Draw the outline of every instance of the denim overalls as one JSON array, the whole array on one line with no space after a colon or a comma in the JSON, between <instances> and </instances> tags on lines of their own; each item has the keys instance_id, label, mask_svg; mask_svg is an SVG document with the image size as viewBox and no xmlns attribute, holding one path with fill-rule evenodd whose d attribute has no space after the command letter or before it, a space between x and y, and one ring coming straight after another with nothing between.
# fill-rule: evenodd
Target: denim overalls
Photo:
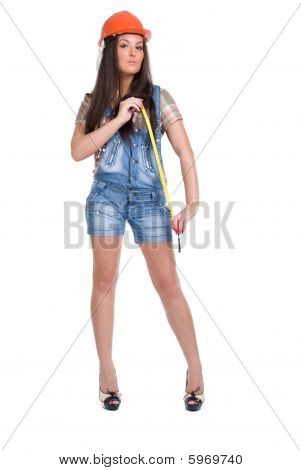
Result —
<instances>
[{"instance_id":1,"label":"denim overalls","mask_svg":"<svg viewBox=\"0 0 301 470\"><path fill-rule=\"evenodd\" d=\"M110 138L100 154L100 162L96 173L94 177L98 180L109 183L113 183L128 188L160 189L162 186L157 165L155 156L147 127L140 128L134 125L134 133L130 135L130 145L123 141L118 131ZM153 130L157 148L164 174L166 183L167 183L161 153L161 134L160 103L160 87L154 84L153 98L156 108L157 128ZM106 115L110 116L112 112L111 106L106 110Z\"/></svg>"},{"instance_id":2,"label":"denim overalls","mask_svg":"<svg viewBox=\"0 0 301 470\"><path fill-rule=\"evenodd\" d=\"M94 176L94 181L86 201L85 209L89 235L123 235L126 219L131 225L136 243L149 242L172 241L170 210L167 204L162 186L154 152L147 127L140 128L134 125L134 131L130 136L130 145L125 142L118 131L110 138L100 152L100 161ZM154 85L153 98L156 109L157 127L153 130L154 136L166 183L167 184L161 153L161 138L160 99L160 89L159 85ZM112 111L111 105L105 112L108 117Z\"/></svg>"}]
</instances>

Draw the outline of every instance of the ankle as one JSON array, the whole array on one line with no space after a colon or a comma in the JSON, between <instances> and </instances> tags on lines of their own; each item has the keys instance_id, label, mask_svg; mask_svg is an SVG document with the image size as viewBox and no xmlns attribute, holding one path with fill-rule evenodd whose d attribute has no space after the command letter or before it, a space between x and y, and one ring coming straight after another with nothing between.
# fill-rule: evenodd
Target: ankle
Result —
<instances>
[{"instance_id":1,"label":"ankle","mask_svg":"<svg viewBox=\"0 0 301 470\"><path fill-rule=\"evenodd\" d=\"M100 363L99 367L99 371L101 372L108 373L115 369L114 365L115 364L111 361L107 362L104 362Z\"/></svg>"},{"instance_id":2,"label":"ankle","mask_svg":"<svg viewBox=\"0 0 301 470\"><path fill-rule=\"evenodd\" d=\"M188 368L189 373L193 373L197 372L202 371L202 367L201 363L195 363L191 364L188 364L187 368Z\"/></svg>"}]
</instances>

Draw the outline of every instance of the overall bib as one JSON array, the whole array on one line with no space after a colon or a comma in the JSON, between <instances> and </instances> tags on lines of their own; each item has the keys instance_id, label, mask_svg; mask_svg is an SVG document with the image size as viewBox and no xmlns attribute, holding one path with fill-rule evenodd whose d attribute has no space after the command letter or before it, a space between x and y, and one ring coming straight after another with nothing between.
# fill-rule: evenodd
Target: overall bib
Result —
<instances>
[{"instance_id":1,"label":"overall bib","mask_svg":"<svg viewBox=\"0 0 301 470\"><path fill-rule=\"evenodd\" d=\"M112 183L124 187L134 189L138 188L151 189L159 189L162 187L156 162L147 127L140 128L134 125L134 133L130 135L130 145L123 141L118 130L110 139L100 153L100 162L94 177L98 180L108 183ZM161 130L160 107L160 87L154 84L153 98L156 109L157 127L153 131L161 163L164 170L161 152ZM111 106L106 110L106 115L110 116L112 112Z\"/></svg>"}]
</instances>

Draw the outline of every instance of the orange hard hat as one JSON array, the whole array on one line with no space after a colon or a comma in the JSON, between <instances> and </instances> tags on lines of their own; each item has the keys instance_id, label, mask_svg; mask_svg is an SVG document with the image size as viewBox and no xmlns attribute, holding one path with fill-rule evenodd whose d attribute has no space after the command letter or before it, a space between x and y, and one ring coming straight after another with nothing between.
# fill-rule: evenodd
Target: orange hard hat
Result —
<instances>
[{"instance_id":1,"label":"orange hard hat","mask_svg":"<svg viewBox=\"0 0 301 470\"><path fill-rule=\"evenodd\" d=\"M151 31L144 28L140 20L134 15L129 12L124 10L113 14L105 21L102 27L101 34L98 44L100 46L104 38L113 35L125 33L135 33L140 34L144 37L146 41L149 41L151 37Z\"/></svg>"}]
</instances>

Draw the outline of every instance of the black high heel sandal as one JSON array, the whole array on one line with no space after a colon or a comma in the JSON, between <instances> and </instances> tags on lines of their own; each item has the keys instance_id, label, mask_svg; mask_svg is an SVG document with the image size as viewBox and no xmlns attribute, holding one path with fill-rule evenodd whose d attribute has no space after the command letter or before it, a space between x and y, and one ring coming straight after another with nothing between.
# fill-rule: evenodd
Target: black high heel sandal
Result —
<instances>
[{"instance_id":1,"label":"black high heel sandal","mask_svg":"<svg viewBox=\"0 0 301 470\"><path fill-rule=\"evenodd\" d=\"M99 387L99 398L103 408L114 411L114 410L118 410L118 409L120 405L121 401L120 397L123 395L120 392L116 391L115 392L111 391L104 392L102 391L100 385ZM110 403L111 401L115 401L115 403ZM116 375L116 371L114 366L115 373Z\"/></svg>"},{"instance_id":2,"label":"black high heel sandal","mask_svg":"<svg viewBox=\"0 0 301 470\"><path fill-rule=\"evenodd\" d=\"M101 391L103 390L99 389L99 398L101 402L103 408L114 411L114 410L118 410L121 402L120 396L121 398L121 393L117 392L106 391L108 392L106 393ZM109 403L113 400L119 402L117 403Z\"/></svg>"},{"instance_id":3,"label":"black high heel sandal","mask_svg":"<svg viewBox=\"0 0 301 470\"><path fill-rule=\"evenodd\" d=\"M205 400L204 390L202 394L196 394L196 393L200 388L200 386L195 390L191 392L187 392L188 376L188 368L187 370L186 377L185 396L184 394L185 409L191 411L198 411L201 407ZM188 403L192 401L194 401L194 403Z\"/></svg>"}]
</instances>

